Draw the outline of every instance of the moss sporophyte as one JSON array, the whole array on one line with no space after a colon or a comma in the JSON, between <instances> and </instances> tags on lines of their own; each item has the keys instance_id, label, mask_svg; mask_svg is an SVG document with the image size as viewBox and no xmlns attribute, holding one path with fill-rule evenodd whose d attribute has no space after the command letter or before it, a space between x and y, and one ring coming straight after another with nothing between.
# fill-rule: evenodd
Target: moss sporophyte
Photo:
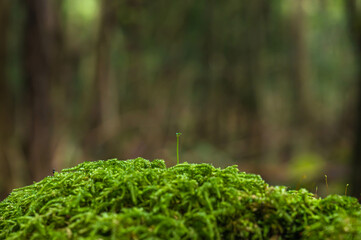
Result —
<instances>
[{"instance_id":1,"label":"moss sporophyte","mask_svg":"<svg viewBox=\"0 0 361 240\"><path fill-rule=\"evenodd\" d=\"M72 168L65 169L29 186L16 189L4 200L0 204L0 239L155 239L361 239L361 207L356 199L348 196L332 195L322 199L304 189L290 190L282 186L270 186L258 175L240 172L235 165L224 169L215 168L209 164L194 164L182 163L167 169L163 160L148 161L142 158L123 161L115 159L82 163Z\"/></svg>"}]
</instances>

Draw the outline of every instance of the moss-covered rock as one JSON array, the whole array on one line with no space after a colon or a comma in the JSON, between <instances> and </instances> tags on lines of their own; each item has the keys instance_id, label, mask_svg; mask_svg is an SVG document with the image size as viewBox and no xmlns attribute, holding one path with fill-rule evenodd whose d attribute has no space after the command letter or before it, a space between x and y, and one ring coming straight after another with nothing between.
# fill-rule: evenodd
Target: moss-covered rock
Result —
<instances>
[{"instance_id":1,"label":"moss-covered rock","mask_svg":"<svg viewBox=\"0 0 361 240\"><path fill-rule=\"evenodd\" d=\"M124 161L114 159L105 161L85 162L73 168L63 170L32 185L14 190L9 197L0 203L0 239L361 239L361 207L356 198L336 195L332 195L323 199L317 198L306 190L293 191L281 186L270 187L257 175L239 172L235 166L224 169L218 169L208 164L192 164L184 163L167 169L163 160L150 161L140 158Z\"/></svg>"}]
</instances>

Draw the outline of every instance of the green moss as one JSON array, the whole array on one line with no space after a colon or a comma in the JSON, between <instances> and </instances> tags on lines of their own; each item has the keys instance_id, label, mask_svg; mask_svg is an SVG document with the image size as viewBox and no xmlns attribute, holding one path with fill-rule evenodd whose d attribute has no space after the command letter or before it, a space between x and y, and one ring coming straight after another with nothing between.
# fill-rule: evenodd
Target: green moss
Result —
<instances>
[{"instance_id":1,"label":"green moss","mask_svg":"<svg viewBox=\"0 0 361 240\"><path fill-rule=\"evenodd\" d=\"M293 191L281 186L270 187L257 175L240 172L234 166L221 170L207 164L192 164L184 163L167 169L163 160L150 161L140 158L132 160L122 161L114 159L105 161L87 162L70 169L66 169L29 186L14 190L9 197L0 203L0 239L328 239L361 239L361 209L357 199L344 196L332 195L320 200L304 189Z\"/></svg>"}]
</instances>

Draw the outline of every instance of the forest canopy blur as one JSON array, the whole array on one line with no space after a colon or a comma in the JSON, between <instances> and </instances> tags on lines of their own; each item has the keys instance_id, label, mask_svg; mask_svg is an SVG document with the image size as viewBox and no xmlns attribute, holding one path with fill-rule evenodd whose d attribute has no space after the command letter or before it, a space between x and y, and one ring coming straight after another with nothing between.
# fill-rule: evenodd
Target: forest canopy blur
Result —
<instances>
[{"instance_id":1,"label":"forest canopy blur","mask_svg":"<svg viewBox=\"0 0 361 240\"><path fill-rule=\"evenodd\" d=\"M141 156L149 159L164 158L169 166L175 164L175 132L182 132L181 145L181 160L191 162L211 162L216 166L238 165L244 170L260 173L268 182L296 186L304 185L311 190L323 184L324 173L329 175L331 189L339 194L348 182L352 191L361 186L361 179L348 179L348 174L356 176L355 171L361 167L360 153L355 149L361 148L361 128L358 120L361 79L361 24L361 4L357 1L315 0L281 1L255 0L198 1L132 0L111 1L91 0L35 1L5 0L0 2L0 126L0 198L4 197L12 188L25 185L51 174L51 170L73 166L84 161L116 157L124 159Z\"/></svg>"}]
</instances>

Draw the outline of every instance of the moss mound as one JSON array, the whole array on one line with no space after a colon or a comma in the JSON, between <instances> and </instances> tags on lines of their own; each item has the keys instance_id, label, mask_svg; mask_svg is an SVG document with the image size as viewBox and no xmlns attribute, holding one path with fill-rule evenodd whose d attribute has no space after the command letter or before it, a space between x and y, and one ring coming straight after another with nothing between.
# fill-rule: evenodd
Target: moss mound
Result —
<instances>
[{"instance_id":1,"label":"moss mound","mask_svg":"<svg viewBox=\"0 0 361 240\"><path fill-rule=\"evenodd\" d=\"M334 195L320 199L305 190L291 191L281 186L272 187L268 185L257 175L240 172L234 166L221 170L207 164L192 164L184 163L167 169L163 160L150 161L140 158L131 160L123 161L114 159L105 161L87 162L70 169L66 169L29 186L14 190L9 197L0 203L0 239L328 239L361 239L361 207L356 198Z\"/></svg>"}]
</instances>

